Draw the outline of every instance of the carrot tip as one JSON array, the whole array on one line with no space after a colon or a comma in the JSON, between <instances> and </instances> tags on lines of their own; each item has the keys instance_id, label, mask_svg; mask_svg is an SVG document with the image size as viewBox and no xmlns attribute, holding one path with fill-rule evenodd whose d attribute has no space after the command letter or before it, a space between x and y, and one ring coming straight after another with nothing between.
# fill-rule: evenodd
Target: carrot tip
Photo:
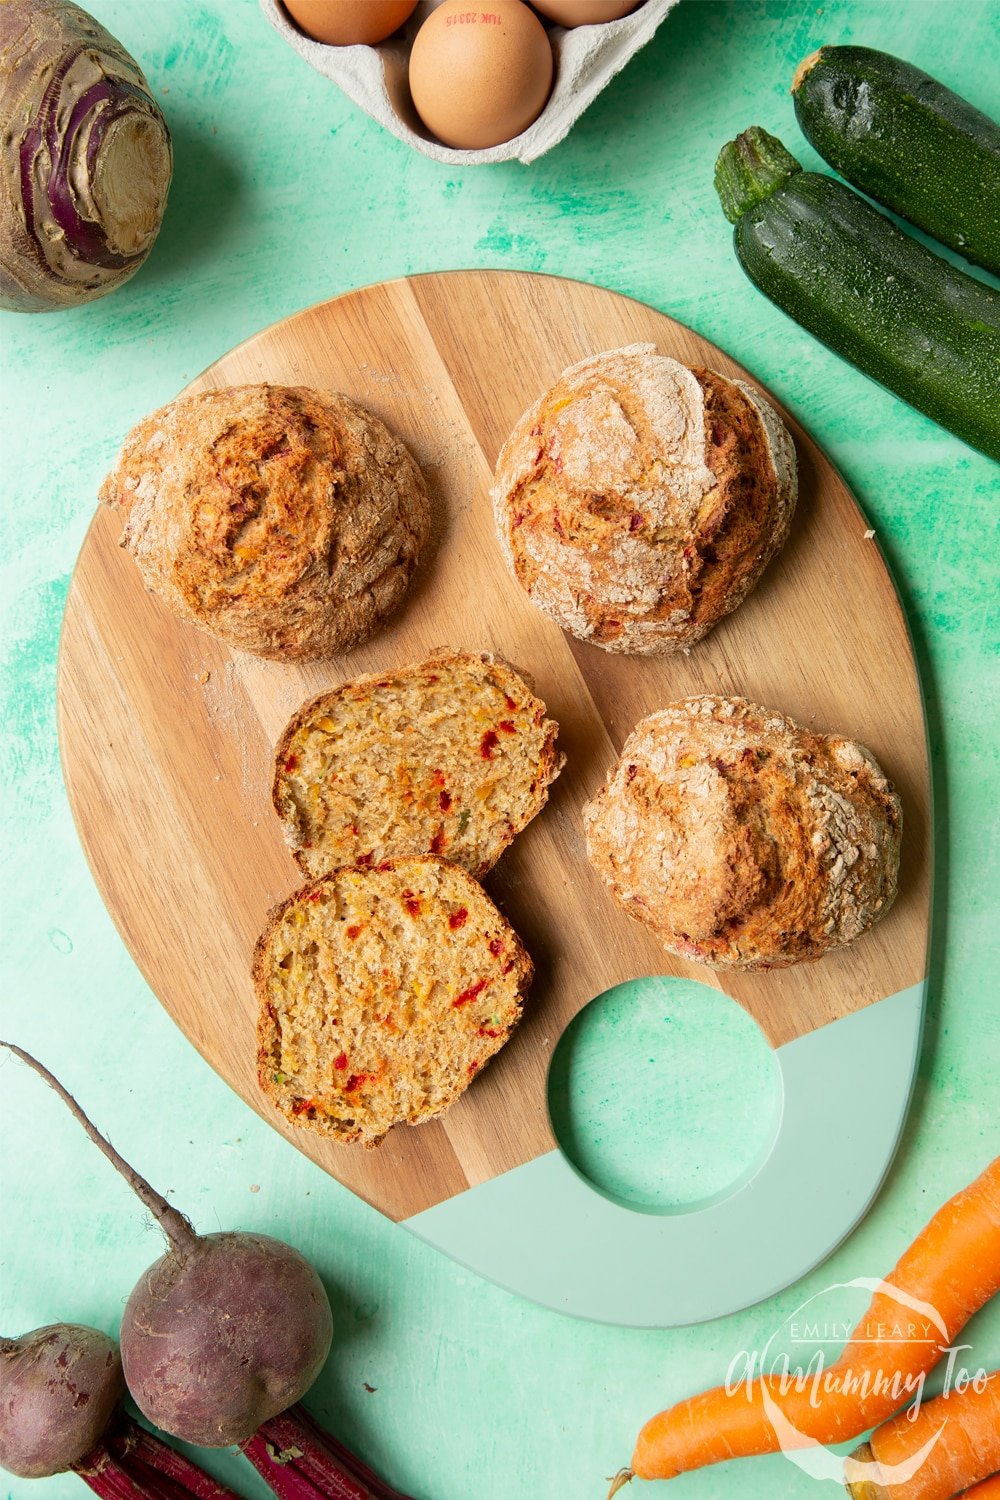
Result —
<instances>
[{"instance_id":1,"label":"carrot tip","mask_svg":"<svg viewBox=\"0 0 1000 1500\"><path fill-rule=\"evenodd\" d=\"M608 1493L607 1500L611 1500L621 1489L631 1481L634 1476L632 1469L622 1468L610 1481L610 1488Z\"/></svg>"}]
</instances>

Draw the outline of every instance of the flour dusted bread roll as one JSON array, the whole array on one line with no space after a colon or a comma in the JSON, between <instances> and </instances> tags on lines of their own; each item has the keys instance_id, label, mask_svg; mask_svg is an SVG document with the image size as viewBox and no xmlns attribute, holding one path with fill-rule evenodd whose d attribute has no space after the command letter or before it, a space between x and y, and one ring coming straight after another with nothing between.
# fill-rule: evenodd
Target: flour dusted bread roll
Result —
<instances>
[{"instance_id":1,"label":"flour dusted bread roll","mask_svg":"<svg viewBox=\"0 0 1000 1500\"><path fill-rule=\"evenodd\" d=\"M675 703L641 721L626 741L619 763L584 811L588 856L626 912L660 933L667 951L719 968L751 969L787 966L852 942L888 911L896 894L901 828L901 803L869 751L850 740L810 732L777 713L736 698L702 696Z\"/></svg>"},{"instance_id":2,"label":"flour dusted bread roll","mask_svg":"<svg viewBox=\"0 0 1000 1500\"><path fill-rule=\"evenodd\" d=\"M295 387L252 385L185 395L143 420L129 434L114 468L101 489L101 499L120 510L125 520L121 543L134 558L146 584L181 616L239 649L273 660L305 661L345 652L373 633L401 601L429 530L430 506L421 472L403 444L373 415L346 396Z\"/></svg>"},{"instance_id":3,"label":"flour dusted bread roll","mask_svg":"<svg viewBox=\"0 0 1000 1500\"><path fill-rule=\"evenodd\" d=\"M342 865L377 864L388 858L427 853L441 855L480 877L493 866L518 832L541 810L564 759L554 748L558 725L545 717L545 707L514 669L496 656L443 649L422 662L348 682L312 700L295 714L276 747L273 800L298 865L312 879Z\"/></svg>"},{"instance_id":4,"label":"flour dusted bread roll","mask_svg":"<svg viewBox=\"0 0 1000 1500\"><path fill-rule=\"evenodd\" d=\"M375 869L344 868L302 889L273 911L255 950L253 972L260 1003L258 1073L261 1088L290 1121L344 1142L375 1146L395 1123L417 1124L440 1113L458 1098L487 1061L504 1045L518 1017L534 969L519 939L479 885L459 867L434 857L392 860Z\"/></svg>"},{"instance_id":5,"label":"flour dusted bread roll","mask_svg":"<svg viewBox=\"0 0 1000 1500\"><path fill-rule=\"evenodd\" d=\"M498 537L509 566L535 605L573 635L614 652L659 655L690 646L742 602L786 537L796 498L795 456L790 437L771 405L752 388L706 369L691 370L646 344L596 355L572 367L523 415L501 451L492 492Z\"/></svg>"}]
</instances>

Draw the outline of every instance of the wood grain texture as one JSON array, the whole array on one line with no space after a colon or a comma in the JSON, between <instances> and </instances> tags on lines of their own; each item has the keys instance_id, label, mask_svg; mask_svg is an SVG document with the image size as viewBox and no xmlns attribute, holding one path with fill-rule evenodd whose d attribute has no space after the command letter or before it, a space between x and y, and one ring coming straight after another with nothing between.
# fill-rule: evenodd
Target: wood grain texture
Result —
<instances>
[{"instance_id":1,"label":"wood grain texture","mask_svg":"<svg viewBox=\"0 0 1000 1500\"><path fill-rule=\"evenodd\" d=\"M902 610L867 523L830 463L791 420L800 462L800 499L791 539L749 600L688 654L659 660L616 657L571 639L535 610L505 570L494 536L487 490L498 449L517 417L564 367L590 353L645 339L682 360L745 376L723 353L653 309L598 288L539 275L474 272L430 275L365 288L297 315L253 337L209 368L189 389L264 380L339 388L365 403L408 443L426 473L436 511L436 535L404 607L383 633L347 657L306 667L283 666L235 653L173 617L143 586L130 558L118 548L119 518L103 509L94 519L79 558L66 610L59 669L60 736L66 781L81 840L109 910L152 988L202 1054L246 1101L335 1177L397 1220L553 1148L544 1085L551 1051L567 1023L589 999L615 984L645 974L681 974L722 988L750 1010L775 1046L914 983L925 974L930 899L929 782L921 698ZM545 812L521 835L486 882L534 956L538 972L525 1017L510 1043L447 1116L414 1129L397 1128L373 1154L284 1126L259 1095L254 1078L255 1004L249 978L249 955L269 907L300 883L269 801L271 751L286 720L306 697L358 674L413 660L440 645L499 651L529 672L558 723L567 763ZM850 949L779 973L724 977L666 956L650 934L619 912L585 860L579 808L603 778L636 720L672 699L703 691L742 694L814 727L855 736L872 749L901 793L905 818L900 896L887 919Z\"/></svg>"}]
</instances>

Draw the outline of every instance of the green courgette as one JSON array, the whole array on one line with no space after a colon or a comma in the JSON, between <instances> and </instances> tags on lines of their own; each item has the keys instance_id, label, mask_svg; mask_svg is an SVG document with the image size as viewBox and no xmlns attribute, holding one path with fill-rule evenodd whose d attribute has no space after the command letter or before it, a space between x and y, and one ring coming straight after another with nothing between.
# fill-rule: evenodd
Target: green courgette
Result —
<instances>
[{"instance_id":1,"label":"green courgette","mask_svg":"<svg viewBox=\"0 0 1000 1500\"><path fill-rule=\"evenodd\" d=\"M792 84L795 112L803 133L820 155L847 181L971 261L1000 276L1000 126L923 71L887 53L859 46L823 47L800 64Z\"/></svg>"},{"instance_id":2,"label":"green courgette","mask_svg":"<svg viewBox=\"0 0 1000 1500\"><path fill-rule=\"evenodd\" d=\"M723 147L716 165L715 184L727 217L734 223L734 246L742 267L756 286L792 318L855 366L973 446L1000 462L1000 292L949 264L902 231L864 199L833 178L803 171L781 142L756 126Z\"/></svg>"}]
</instances>

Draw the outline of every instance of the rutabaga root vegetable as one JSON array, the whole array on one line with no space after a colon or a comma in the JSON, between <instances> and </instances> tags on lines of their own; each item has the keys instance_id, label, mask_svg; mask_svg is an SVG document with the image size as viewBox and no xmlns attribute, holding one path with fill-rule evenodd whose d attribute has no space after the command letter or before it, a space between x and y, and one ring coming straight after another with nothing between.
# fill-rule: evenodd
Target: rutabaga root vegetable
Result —
<instances>
[{"instance_id":1,"label":"rutabaga root vegetable","mask_svg":"<svg viewBox=\"0 0 1000 1500\"><path fill-rule=\"evenodd\" d=\"M16 1338L0 1340L0 1467L21 1478L40 1478L63 1472L92 1449L103 1434L125 1390L118 1344L99 1330L75 1324L48 1325Z\"/></svg>"},{"instance_id":2,"label":"rutabaga root vegetable","mask_svg":"<svg viewBox=\"0 0 1000 1500\"><path fill-rule=\"evenodd\" d=\"M58 1324L38 1329L17 1339L0 1339L0 1467L21 1478L41 1478L72 1471L95 1493L110 1500L238 1500L237 1496L117 1409L125 1388L118 1345L101 1331L80 1325Z\"/></svg>"},{"instance_id":3,"label":"rutabaga root vegetable","mask_svg":"<svg viewBox=\"0 0 1000 1500\"><path fill-rule=\"evenodd\" d=\"M28 1054L10 1043L1 1043L35 1070L60 1096L91 1139L109 1159L158 1222L171 1248L141 1276L126 1305L121 1328L121 1352L127 1386L141 1411L152 1423L182 1440L207 1447L221 1447L246 1440L266 1421L297 1401L310 1387L327 1357L332 1339L332 1317L328 1298L318 1275L298 1251L278 1240L254 1233L224 1232L202 1236L117 1153L52 1074Z\"/></svg>"},{"instance_id":4,"label":"rutabaga root vegetable","mask_svg":"<svg viewBox=\"0 0 1000 1500\"><path fill-rule=\"evenodd\" d=\"M145 259L160 228L172 172L172 153L168 128L137 62L87 12L65 0L0 0L0 307L33 313L69 307L109 292L133 275Z\"/></svg>"}]
</instances>

